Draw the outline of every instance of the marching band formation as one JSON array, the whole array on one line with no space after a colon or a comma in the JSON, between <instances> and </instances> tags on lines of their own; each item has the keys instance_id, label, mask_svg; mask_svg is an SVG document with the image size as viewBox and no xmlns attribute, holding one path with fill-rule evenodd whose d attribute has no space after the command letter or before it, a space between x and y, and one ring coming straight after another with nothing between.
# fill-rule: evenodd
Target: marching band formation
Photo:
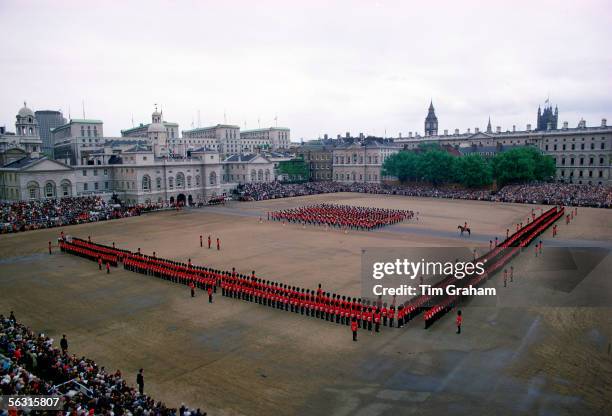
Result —
<instances>
[{"instance_id":1,"label":"marching band formation","mask_svg":"<svg viewBox=\"0 0 612 416\"><path fill-rule=\"evenodd\" d=\"M314 225L321 225L339 228L348 228L358 230L370 230L412 219L414 216L414 211L352 206L330 204L321 204L278 211L268 213L268 220L279 221L285 221L296 223Z\"/></svg>"}]
</instances>

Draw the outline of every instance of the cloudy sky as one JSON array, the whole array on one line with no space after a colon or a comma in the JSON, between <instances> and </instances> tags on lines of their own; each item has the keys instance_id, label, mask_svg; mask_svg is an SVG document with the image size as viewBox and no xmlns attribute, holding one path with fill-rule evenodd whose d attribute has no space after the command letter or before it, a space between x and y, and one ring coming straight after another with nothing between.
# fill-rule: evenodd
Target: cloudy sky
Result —
<instances>
[{"instance_id":1,"label":"cloudy sky","mask_svg":"<svg viewBox=\"0 0 612 416\"><path fill-rule=\"evenodd\" d=\"M14 129L14 118L24 99L32 109L59 109L80 119L84 100L86 117L104 120L106 136L119 135L120 130L149 120L155 103L161 105L166 120L178 122L183 130L199 124L203 126L226 122L254 128L275 125L291 127L293 141L346 132L393 136L411 131L421 132L429 101L433 99L441 130L484 128L490 114L493 126L524 128L527 123L535 124L536 109L547 97L559 107L560 119L575 126L582 116L590 124L599 124L604 116L612 123L612 8L609 1L427 1L172 1L26 1L0 0L1 35L0 40L0 124Z\"/></svg>"}]
</instances>

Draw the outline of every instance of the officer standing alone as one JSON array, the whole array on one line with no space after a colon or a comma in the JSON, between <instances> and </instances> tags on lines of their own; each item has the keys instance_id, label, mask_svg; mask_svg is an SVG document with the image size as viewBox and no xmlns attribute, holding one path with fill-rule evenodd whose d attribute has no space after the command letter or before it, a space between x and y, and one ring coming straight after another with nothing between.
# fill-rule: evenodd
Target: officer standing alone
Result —
<instances>
[{"instance_id":1,"label":"officer standing alone","mask_svg":"<svg viewBox=\"0 0 612 416\"><path fill-rule=\"evenodd\" d=\"M358 326L357 322L355 318L353 318L351 322L351 328L353 336L353 341L356 342L357 340L357 336Z\"/></svg>"},{"instance_id":2,"label":"officer standing alone","mask_svg":"<svg viewBox=\"0 0 612 416\"><path fill-rule=\"evenodd\" d=\"M462 313L460 309L457 313L456 323L457 327L457 334L459 334L461 333L462 319Z\"/></svg>"}]
</instances>

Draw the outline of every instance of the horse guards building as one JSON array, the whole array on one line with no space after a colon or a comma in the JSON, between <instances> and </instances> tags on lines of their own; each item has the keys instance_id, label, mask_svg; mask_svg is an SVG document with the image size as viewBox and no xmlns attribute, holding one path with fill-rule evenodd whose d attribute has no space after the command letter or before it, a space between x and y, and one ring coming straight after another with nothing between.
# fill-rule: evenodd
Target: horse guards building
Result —
<instances>
[{"instance_id":1,"label":"horse guards building","mask_svg":"<svg viewBox=\"0 0 612 416\"><path fill-rule=\"evenodd\" d=\"M25 103L16 116L15 134L0 129L0 200L25 200L90 195L99 195L108 200L114 195L127 204L164 203L182 202L191 204L204 203L213 198L228 194L241 183L275 181L278 162L292 158L282 151L287 149L290 142L289 128L275 127L245 131L234 125L221 125L184 131L180 137L178 124L165 121L162 113L155 108L150 123L121 131L121 137L104 136L103 121L92 119L72 119L50 131L53 142L53 155L43 154L38 122L34 113Z\"/></svg>"},{"instance_id":2,"label":"horse guards building","mask_svg":"<svg viewBox=\"0 0 612 416\"><path fill-rule=\"evenodd\" d=\"M485 131L479 129L439 133L434 106L430 103L424 126L424 135L409 133L407 137L376 139L360 137L350 141L339 136L337 140L314 140L300 145L291 143L289 128L277 127L241 131L239 126L223 124L179 132L179 124L165 121L162 113L155 108L150 123L123 130L120 137L105 137L102 120L73 118L43 134L50 143L43 143L37 115L25 105L17 113L14 134L0 127L0 200L12 201L87 195L99 195L108 200L114 195L128 204L158 203L204 203L215 197L229 194L238 184L276 181L278 164L297 155L310 165L312 181L379 183L387 179L381 172L385 159L400 151L416 150L423 144L436 143L458 154L478 154L489 157L516 147L532 146L553 157L556 164L556 180L567 183L612 185L612 129L603 118L599 125L588 127L583 119L571 129L566 121L558 128L558 109L548 105L538 109L536 129L528 123L525 130L492 128L490 118ZM51 155L43 149L54 149Z\"/></svg>"}]
</instances>

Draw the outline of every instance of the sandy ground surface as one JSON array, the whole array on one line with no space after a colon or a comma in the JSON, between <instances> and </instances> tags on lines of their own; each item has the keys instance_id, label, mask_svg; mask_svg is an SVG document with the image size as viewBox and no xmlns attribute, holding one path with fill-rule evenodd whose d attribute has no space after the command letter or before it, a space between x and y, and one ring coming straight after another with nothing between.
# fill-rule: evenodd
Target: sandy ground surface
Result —
<instances>
[{"instance_id":1,"label":"sandy ground surface","mask_svg":"<svg viewBox=\"0 0 612 416\"><path fill-rule=\"evenodd\" d=\"M185 287L117 269L109 275L98 272L96 263L57 253L49 257L46 246L61 230L55 229L0 236L0 312L14 311L19 320L56 338L67 333L71 352L92 358L109 369L120 368L132 383L138 368L145 368L145 391L169 404L201 407L212 415L362 415L517 414L606 414L612 406L612 312L612 282L607 273L612 267L610 256L604 257L586 277L569 285L544 273L526 273L504 289L499 276L486 283L502 294L494 298L475 298L463 304L464 332L456 336L453 317L447 316L425 331L419 318L403 329L385 329L377 335L361 330L358 343L352 343L349 328L218 296L211 306L202 294L191 300ZM253 270L267 278L312 288L321 282L327 290L359 296L362 247L488 247L489 240L530 215L532 206L528 205L355 194L334 194L225 205L200 209L149 214L140 217L64 228L65 233L127 248L179 260L249 273ZM371 232L345 232L265 221L266 211L323 202L418 210L420 219ZM553 241L549 232L542 237L546 246L600 246L610 249L612 237L612 210L582 209L572 225L560 224L560 236ZM199 248L199 235L221 237L222 251ZM515 260L516 271L534 270L537 260L528 253ZM467 220L472 230L471 238L458 237L457 226Z\"/></svg>"}]
</instances>

